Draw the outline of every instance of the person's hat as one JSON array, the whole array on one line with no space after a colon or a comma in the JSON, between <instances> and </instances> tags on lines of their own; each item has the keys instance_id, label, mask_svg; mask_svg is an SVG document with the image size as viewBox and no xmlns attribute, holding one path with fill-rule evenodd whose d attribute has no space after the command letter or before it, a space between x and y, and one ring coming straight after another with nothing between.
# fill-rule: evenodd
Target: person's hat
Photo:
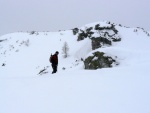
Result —
<instances>
[{"instance_id":1,"label":"person's hat","mask_svg":"<svg viewBox=\"0 0 150 113\"><path fill-rule=\"evenodd\" d=\"M54 53L59 54L59 52L57 51Z\"/></svg>"}]
</instances>

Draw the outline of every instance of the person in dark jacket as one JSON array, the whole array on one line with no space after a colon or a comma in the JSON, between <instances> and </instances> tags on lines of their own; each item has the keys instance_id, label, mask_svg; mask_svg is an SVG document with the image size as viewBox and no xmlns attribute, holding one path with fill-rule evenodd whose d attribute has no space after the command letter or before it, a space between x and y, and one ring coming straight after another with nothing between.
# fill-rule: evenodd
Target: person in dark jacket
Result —
<instances>
[{"instance_id":1,"label":"person in dark jacket","mask_svg":"<svg viewBox=\"0 0 150 113\"><path fill-rule=\"evenodd\" d=\"M52 74L57 72L58 60L58 56L59 52L57 50L54 55L52 57L52 62L51 60L53 70L52 73Z\"/></svg>"}]
</instances>

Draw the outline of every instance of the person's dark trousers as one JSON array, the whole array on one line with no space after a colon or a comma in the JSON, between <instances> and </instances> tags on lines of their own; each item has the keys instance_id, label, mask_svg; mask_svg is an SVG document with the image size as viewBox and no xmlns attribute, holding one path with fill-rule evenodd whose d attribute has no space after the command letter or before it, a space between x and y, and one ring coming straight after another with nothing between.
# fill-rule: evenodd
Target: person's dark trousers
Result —
<instances>
[{"instance_id":1,"label":"person's dark trousers","mask_svg":"<svg viewBox=\"0 0 150 113\"><path fill-rule=\"evenodd\" d=\"M52 74L57 72L57 65L52 64L53 71Z\"/></svg>"}]
</instances>

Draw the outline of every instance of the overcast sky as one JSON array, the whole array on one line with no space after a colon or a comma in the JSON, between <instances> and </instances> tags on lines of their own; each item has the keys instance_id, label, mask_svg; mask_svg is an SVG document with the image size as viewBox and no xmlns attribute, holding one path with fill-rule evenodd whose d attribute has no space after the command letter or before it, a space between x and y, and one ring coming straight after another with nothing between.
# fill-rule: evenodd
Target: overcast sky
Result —
<instances>
[{"instance_id":1,"label":"overcast sky","mask_svg":"<svg viewBox=\"0 0 150 113\"><path fill-rule=\"evenodd\" d=\"M150 31L150 0L0 0L0 35L2 35L13 32L22 31L51 31L66 30L71 29L76 27L80 27L86 24L104 20L110 21L117 24L120 24L131 27L141 27L145 29Z\"/></svg>"}]
</instances>

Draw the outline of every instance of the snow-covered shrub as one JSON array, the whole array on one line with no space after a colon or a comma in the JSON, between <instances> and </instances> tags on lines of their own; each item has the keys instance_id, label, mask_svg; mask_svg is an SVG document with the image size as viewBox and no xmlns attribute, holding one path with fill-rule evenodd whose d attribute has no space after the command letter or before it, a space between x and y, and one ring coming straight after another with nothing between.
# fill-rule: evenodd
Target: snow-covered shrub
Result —
<instances>
[{"instance_id":1,"label":"snow-covered shrub","mask_svg":"<svg viewBox=\"0 0 150 113\"><path fill-rule=\"evenodd\" d=\"M78 30L77 37L77 41L80 41L85 39L86 38L92 39L91 40L92 49L94 50L101 47L107 46L111 46L113 42L116 42L121 41L120 35L118 34L118 30L116 29L116 25L114 24L110 24L112 23L108 22L104 24L100 24L100 23L93 26L89 26ZM74 29L74 33L76 33L76 30L78 29Z\"/></svg>"},{"instance_id":2,"label":"snow-covered shrub","mask_svg":"<svg viewBox=\"0 0 150 113\"><path fill-rule=\"evenodd\" d=\"M33 34L38 35L39 35L39 33L35 31L31 31L30 34L31 35L35 35Z\"/></svg>"},{"instance_id":3,"label":"snow-covered shrub","mask_svg":"<svg viewBox=\"0 0 150 113\"><path fill-rule=\"evenodd\" d=\"M111 41L106 38L100 37L93 38L95 37L93 37L91 38L92 42L92 50L94 50L101 47L105 44L110 45L112 44Z\"/></svg>"},{"instance_id":4,"label":"snow-covered shrub","mask_svg":"<svg viewBox=\"0 0 150 113\"><path fill-rule=\"evenodd\" d=\"M24 40L24 45L28 47L29 45L29 39L25 41Z\"/></svg>"},{"instance_id":5,"label":"snow-covered shrub","mask_svg":"<svg viewBox=\"0 0 150 113\"><path fill-rule=\"evenodd\" d=\"M117 66L116 59L115 61L112 57L108 56L105 56L105 53L97 51L98 52L93 53L93 56L90 56L84 60L85 69L93 69L104 68L108 68L112 67L112 65L114 62Z\"/></svg>"},{"instance_id":6,"label":"snow-covered shrub","mask_svg":"<svg viewBox=\"0 0 150 113\"><path fill-rule=\"evenodd\" d=\"M30 42L29 43L29 39L25 41L22 41L19 46L24 45L28 47Z\"/></svg>"},{"instance_id":7,"label":"snow-covered shrub","mask_svg":"<svg viewBox=\"0 0 150 113\"><path fill-rule=\"evenodd\" d=\"M31 31L30 34L31 35L35 34L35 31Z\"/></svg>"},{"instance_id":8,"label":"snow-covered shrub","mask_svg":"<svg viewBox=\"0 0 150 113\"><path fill-rule=\"evenodd\" d=\"M77 28L73 28L75 29L72 29L74 35L76 35L79 31L79 29Z\"/></svg>"}]
</instances>

